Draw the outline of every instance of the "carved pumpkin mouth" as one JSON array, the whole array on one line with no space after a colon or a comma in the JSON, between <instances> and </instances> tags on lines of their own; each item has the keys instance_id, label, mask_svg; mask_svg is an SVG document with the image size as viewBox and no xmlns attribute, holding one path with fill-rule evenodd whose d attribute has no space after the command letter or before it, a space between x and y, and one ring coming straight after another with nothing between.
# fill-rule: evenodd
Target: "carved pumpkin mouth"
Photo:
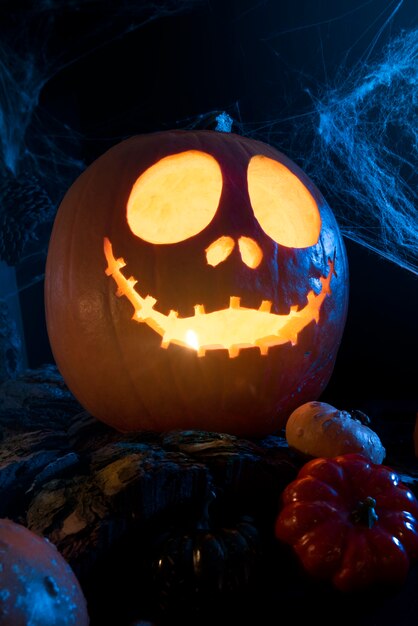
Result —
<instances>
[{"instance_id":1,"label":"carved pumpkin mouth","mask_svg":"<svg viewBox=\"0 0 418 626\"><path fill-rule=\"evenodd\" d=\"M327 276L320 277L321 291L317 294L311 289L307 296L307 304L301 309L294 305L286 315L270 313L271 301L263 300L258 309L242 307L238 296L230 296L229 308L206 313L202 304L194 305L194 316L179 317L177 312L172 310L167 315L155 309L157 300L150 295L142 297L134 287L138 282L134 277L126 278L120 270L127 265L123 258L114 258L112 244L108 238L104 238L104 252L108 265L105 271L107 276L112 276L117 286L117 297L125 296L134 308L133 320L147 325L162 337L161 347L167 348L171 343L197 351L198 356L204 356L207 351L223 349L228 351L230 358L238 356L241 349L258 347L262 355L266 355L270 347L289 343L297 346L299 333L314 320L318 324L321 307L327 295L331 293L330 284L334 269L334 261L328 260L329 270Z\"/></svg>"}]
</instances>

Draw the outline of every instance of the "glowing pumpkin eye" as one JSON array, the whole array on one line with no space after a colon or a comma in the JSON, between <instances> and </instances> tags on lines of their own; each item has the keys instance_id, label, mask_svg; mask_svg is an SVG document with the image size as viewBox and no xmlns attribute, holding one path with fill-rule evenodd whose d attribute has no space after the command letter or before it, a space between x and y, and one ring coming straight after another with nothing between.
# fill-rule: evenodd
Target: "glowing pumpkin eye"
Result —
<instances>
[{"instance_id":1,"label":"glowing pumpkin eye","mask_svg":"<svg viewBox=\"0 0 418 626\"><path fill-rule=\"evenodd\" d=\"M163 158L146 170L134 183L127 204L127 220L130 228L135 235L152 244L167 244L180 242L201 232L212 220L218 207L222 189L222 173L216 160L210 155L201 151L190 150Z\"/></svg>"},{"instance_id":2,"label":"glowing pumpkin eye","mask_svg":"<svg viewBox=\"0 0 418 626\"><path fill-rule=\"evenodd\" d=\"M317 244L321 228L321 219L317 205L313 197L299 178L280 162L262 155L256 155L250 160L247 172L248 189L253 211L262 229L276 242L287 247L303 248Z\"/></svg>"}]
</instances>

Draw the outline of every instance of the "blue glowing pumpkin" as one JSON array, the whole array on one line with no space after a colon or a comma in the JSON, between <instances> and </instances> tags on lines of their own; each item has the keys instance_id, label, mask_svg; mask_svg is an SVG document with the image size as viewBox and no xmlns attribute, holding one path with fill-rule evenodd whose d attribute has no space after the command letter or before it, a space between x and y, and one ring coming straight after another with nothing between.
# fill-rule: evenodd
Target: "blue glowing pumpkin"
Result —
<instances>
[{"instance_id":1,"label":"blue glowing pumpkin","mask_svg":"<svg viewBox=\"0 0 418 626\"><path fill-rule=\"evenodd\" d=\"M0 519L0 623L5 625L56 626L88 626L89 620L86 601L81 588L73 571L54 545L46 539L35 534L27 528L8 519Z\"/></svg>"}]
</instances>

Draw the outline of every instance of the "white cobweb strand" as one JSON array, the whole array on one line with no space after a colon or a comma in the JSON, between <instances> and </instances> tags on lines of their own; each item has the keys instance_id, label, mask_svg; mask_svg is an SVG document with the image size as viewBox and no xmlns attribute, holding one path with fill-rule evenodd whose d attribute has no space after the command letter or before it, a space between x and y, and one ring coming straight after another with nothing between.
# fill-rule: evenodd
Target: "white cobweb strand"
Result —
<instances>
[{"instance_id":1,"label":"white cobweb strand","mask_svg":"<svg viewBox=\"0 0 418 626\"><path fill-rule=\"evenodd\" d=\"M401 34L387 46L380 61L373 66L362 65L352 72L341 85L327 92L325 97L316 103L317 123L312 156L305 167L327 197L333 198L333 208L344 235L418 275L418 164L417 160L418 142L418 29Z\"/></svg>"}]
</instances>

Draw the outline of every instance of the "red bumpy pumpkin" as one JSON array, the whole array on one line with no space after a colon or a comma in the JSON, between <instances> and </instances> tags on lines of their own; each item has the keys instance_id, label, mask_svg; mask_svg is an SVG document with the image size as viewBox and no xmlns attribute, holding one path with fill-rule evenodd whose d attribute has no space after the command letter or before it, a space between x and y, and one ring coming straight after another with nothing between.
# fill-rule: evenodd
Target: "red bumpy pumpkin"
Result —
<instances>
[{"instance_id":1,"label":"red bumpy pumpkin","mask_svg":"<svg viewBox=\"0 0 418 626\"><path fill-rule=\"evenodd\" d=\"M275 532L277 538L291 546L306 571L317 579L330 580L336 588L344 592L355 591L382 584L398 586L405 582L411 561L416 561L418 554L418 502L415 496L400 480L397 474L389 467L371 462L364 456L356 453L352 453L330 458L319 458L306 463L299 472L297 477L284 490L281 497L281 509L276 519Z\"/></svg>"},{"instance_id":2,"label":"red bumpy pumpkin","mask_svg":"<svg viewBox=\"0 0 418 626\"><path fill-rule=\"evenodd\" d=\"M122 431L140 430L201 429L249 436L271 434L282 427L293 408L320 395L331 377L345 322L348 296L348 272L345 248L336 220L321 194L300 168L273 147L249 138L213 131L169 131L133 137L115 146L89 166L68 191L59 208L51 236L46 269L45 292L47 326L54 358L70 389L91 414Z\"/></svg>"}]
</instances>

